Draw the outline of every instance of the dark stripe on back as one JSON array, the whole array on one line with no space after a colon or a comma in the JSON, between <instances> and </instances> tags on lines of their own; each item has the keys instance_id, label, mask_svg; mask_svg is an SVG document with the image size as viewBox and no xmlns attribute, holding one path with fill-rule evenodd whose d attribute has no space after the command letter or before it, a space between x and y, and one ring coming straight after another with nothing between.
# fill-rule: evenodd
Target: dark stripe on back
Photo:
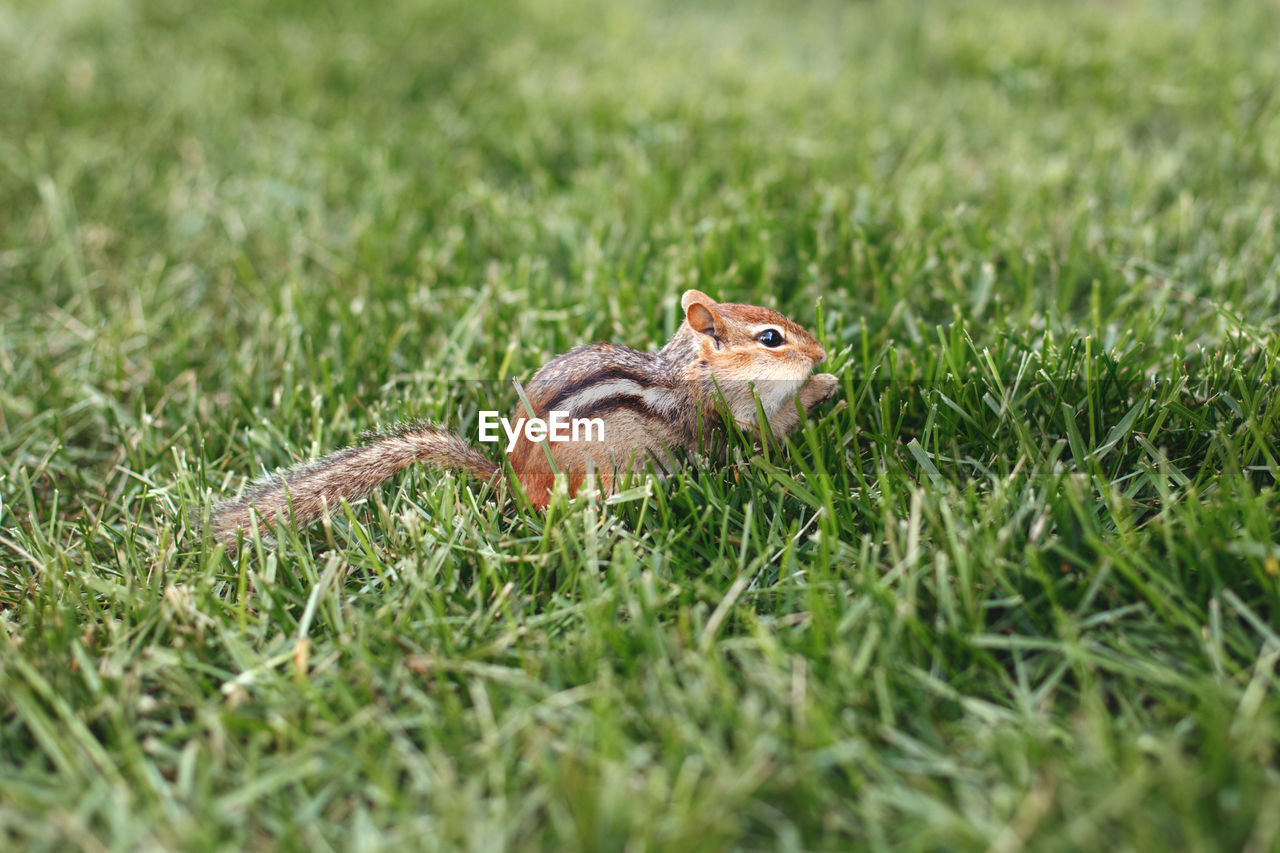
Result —
<instances>
[{"instance_id":1,"label":"dark stripe on back","mask_svg":"<svg viewBox=\"0 0 1280 853\"><path fill-rule=\"evenodd\" d=\"M643 387L654 387L651 377L621 365L613 365L597 371L591 371L562 387L546 406L546 412L555 411L556 407L574 395L598 384L619 380L631 380Z\"/></svg>"},{"instance_id":2,"label":"dark stripe on back","mask_svg":"<svg viewBox=\"0 0 1280 853\"><path fill-rule=\"evenodd\" d=\"M641 397L633 394L622 394L595 401L583 408L572 412L572 417L579 418L590 418L620 409L629 410L649 419L662 420L663 416Z\"/></svg>"}]
</instances>

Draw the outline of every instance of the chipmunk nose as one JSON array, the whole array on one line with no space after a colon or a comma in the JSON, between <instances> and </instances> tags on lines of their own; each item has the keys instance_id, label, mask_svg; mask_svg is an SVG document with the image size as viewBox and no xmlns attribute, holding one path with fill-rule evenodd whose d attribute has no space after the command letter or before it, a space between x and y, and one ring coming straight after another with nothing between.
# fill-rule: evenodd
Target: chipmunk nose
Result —
<instances>
[{"instance_id":1,"label":"chipmunk nose","mask_svg":"<svg viewBox=\"0 0 1280 853\"><path fill-rule=\"evenodd\" d=\"M820 345L815 345L815 363L819 363L825 360L827 356L825 349Z\"/></svg>"}]
</instances>

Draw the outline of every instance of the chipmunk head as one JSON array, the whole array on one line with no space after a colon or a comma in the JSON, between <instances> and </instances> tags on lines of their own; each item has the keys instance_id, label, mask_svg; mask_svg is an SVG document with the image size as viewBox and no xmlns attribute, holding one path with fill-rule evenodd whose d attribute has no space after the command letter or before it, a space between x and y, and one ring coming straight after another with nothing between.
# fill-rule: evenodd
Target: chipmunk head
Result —
<instances>
[{"instance_id":1,"label":"chipmunk head","mask_svg":"<svg viewBox=\"0 0 1280 853\"><path fill-rule=\"evenodd\" d=\"M687 290L680 302L686 318L678 334L691 340L695 352L687 377L711 386L711 377L720 388L735 418L743 423L754 423L757 415L753 391L759 396L766 415L770 416L789 403L817 364L826 358L825 350L806 330L780 313L762 307L729 303L719 303L697 290Z\"/></svg>"}]
</instances>

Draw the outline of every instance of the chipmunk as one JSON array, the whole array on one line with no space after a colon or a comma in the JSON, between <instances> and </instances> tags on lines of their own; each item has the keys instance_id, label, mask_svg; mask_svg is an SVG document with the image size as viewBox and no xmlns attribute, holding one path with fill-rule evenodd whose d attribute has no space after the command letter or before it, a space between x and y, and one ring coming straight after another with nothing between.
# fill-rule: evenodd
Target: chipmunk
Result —
<instances>
[{"instance_id":1,"label":"chipmunk","mask_svg":"<svg viewBox=\"0 0 1280 853\"><path fill-rule=\"evenodd\" d=\"M521 433L508 453L511 468L534 507L545 509L551 497L557 469L565 474L571 496L594 474L605 492L612 491L616 476L626 471L640 473L650 458L671 471L676 450L692 451L724 424L718 399L741 427L757 429L757 395L771 432L778 437L792 432L801 420L795 401L807 412L833 394L838 380L831 374L810 375L812 368L827 357L823 348L804 328L769 308L718 302L696 290L687 290L680 301L685 318L670 341L656 353L605 343L583 345L546 363L524 388L535 417L546 419L551 412L565 412L574 419L600 419L604 436L543 444ZM460 469L481 480L493 480L502 469L455 433L427 424L408 424L369 438L368 442L277 474L249 488L241 498L215 505L212 528L216 538L231 545L258 520L272 524L281 515L302 526L321 518L329 508L364 497L416 461ZM517 418L525 416L523 402L517 409Z\"/></svg>"}]
</instances>

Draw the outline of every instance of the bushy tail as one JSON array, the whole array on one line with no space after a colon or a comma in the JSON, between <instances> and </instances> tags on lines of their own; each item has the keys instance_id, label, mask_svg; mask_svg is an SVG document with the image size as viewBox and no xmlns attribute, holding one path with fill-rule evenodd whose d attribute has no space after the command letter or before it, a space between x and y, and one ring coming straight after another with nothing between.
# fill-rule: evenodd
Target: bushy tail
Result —
<instances>
[{"instance_id":1,"label":"bushy tail","mask_svg":"<svg viewBox=\"0 0 1280 853\"><path fill-rule=\"evenodd\" d=\"M217 539L231 545L240 532L249 533L255 522L274 523L277 516L291 517L300 528L317 520L329 509L340 507L340 500L353 502L362 498L412 464L421 461L440 467L459 468L482 480L491 479L500 469L455 433L425 424L406 424L387 433L365 435L366 444L345 449L318 460L273 475L249 488L240 499L218 503L213 509L212 532Z\"/></svg>"}]
</instances>

